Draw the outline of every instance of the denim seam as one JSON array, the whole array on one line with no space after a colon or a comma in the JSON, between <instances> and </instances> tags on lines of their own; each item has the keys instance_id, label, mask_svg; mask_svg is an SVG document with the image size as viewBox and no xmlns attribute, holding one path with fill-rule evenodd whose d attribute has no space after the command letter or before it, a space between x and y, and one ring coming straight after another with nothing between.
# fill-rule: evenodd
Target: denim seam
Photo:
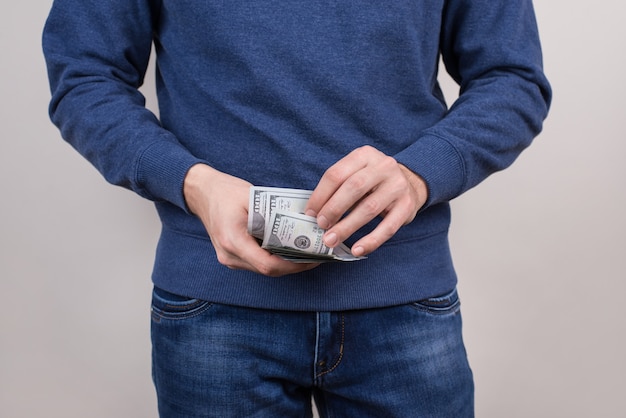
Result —
<instances>
[{"instance_id":1,"label":"denim seam","mask_svg":"<svg viewBox=\"0 0 626 418\"><path fill-rule=\"evenodd\" d=\"M153 319L160 321L161 319L172 320L183 320L195 317L203 313L212 307L214 303L207 302L205 301L206 306L201 306L195 307L189 312L168 312L162 309L156 307L152 307L152 315ZM164 306L175 307L175 306L167 304Z\"/></svg>"},{"instance_id":2,"label":"denim seam","mask_svg":"<svg viewBox=\"0 0 626 418\"><path fill-rule=\"evenodd\" d=\"M183 304L176 304L164 303L164 308L167 308L177 312L191 311L202 305L208 302L199 300L192 301L194 302Z\"/></svg>"},{"instance_id":3,"label":"denim seam","mask_svg":"<svg viewBox=\"0 0 626 418\"><path fill-rule=\"evenodd\" d=\"M458 312L461 302L458 300L448 306L443 305L443 307L430 305L430 306L423 304L419 302L412 302L409 306L415 310L427 313L433 315L438 316L442 316L450 314L454 314Z\"/></svg>"},{"instance_id":4,"label":"denim seam","mask_svg":"<svg viewBox=\"0 0 626 418\"><path fill-rule=\"evenodd\" d=\"M319 378L333 371L338 367L342 360L344 353L345 331L345 315L342 311L341 316L341 338L340 343L339 354L334 364L328 370L321 372L316 375L316 378Z\"/></svg>"}]
</instances>

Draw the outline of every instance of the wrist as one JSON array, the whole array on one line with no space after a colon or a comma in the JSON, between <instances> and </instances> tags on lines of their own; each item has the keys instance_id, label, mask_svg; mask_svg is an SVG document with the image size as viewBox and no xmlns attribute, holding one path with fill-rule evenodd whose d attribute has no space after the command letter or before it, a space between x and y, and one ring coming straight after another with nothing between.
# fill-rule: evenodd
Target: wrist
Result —
<instances>
[{"instance_id":1,"label":"wrist","mask_svg":"<svg viewBox=\"0 0 626 418\"><path fill-rule=\"evenodd\" d=\"M202 194L206 192L210 184L210 177L217 171L204 163L199 163L192 166L188 171L184 179L183 186L183 193L186 204L190 212L197 215Z\"/></svg>"},{"instance_id":2,"label":"wrist","mask_svg":"<svg viewBox=\"0 0 626 418\"><path fill-rule=\"evenodd\" d=\"M417 197L418 205L418 210L424 205L428 198L428 187L424 179L416 173L411 170L402 164L399 164L400 169L405 175L410 186L413 190Z\"/></svg>"}]
</instances>

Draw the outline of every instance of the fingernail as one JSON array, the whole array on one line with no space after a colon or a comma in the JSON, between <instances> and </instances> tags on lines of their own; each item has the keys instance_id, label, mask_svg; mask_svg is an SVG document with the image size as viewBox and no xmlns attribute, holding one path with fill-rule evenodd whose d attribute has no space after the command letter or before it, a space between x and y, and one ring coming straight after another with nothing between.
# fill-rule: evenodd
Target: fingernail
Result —
<instances>
[{"instance_id":1,"label":"fingernail","mask_svg":"<svg viewBox=\"0 0 626 418\"><path fill-rule=\"evenodd\" d=\"M308 209L305 213L305 215L313 217L316 217L317 215L317 214L314 210L310 209Z\"/></svg>"},{"instance_id":2,"label":"fingernail","mask_svg":"<svg viewBox=\"0 0 626 418\"><path fill-rule=\"evenodd\" d=\"M322 215L318 217L317 218L317 222L320 228L325 229L329 228L330 225L326 217Z\"/></svg>"},{"instance_id":3,"label":"fingernail","mask_svg":"<svg viewBox=\"0 0 626 418\"><path fill-rule=\"evenodd\" d=\"M327 246L332 247L336 245L337 241L337 237L336 233L332 232L331 232L324 237L324 241Z\"/></svg>"},{"instance_id":4,"label":"fingernail","mask_svg":"<svg viewBox=\"0 0 626 418\"><path fill-rule=\"evenodd\" d=\"M352 249L352 254L357 257L359 257L363 255L364 253L365 252L363 247L359 246Z\"/></svg>"}]
</instances>

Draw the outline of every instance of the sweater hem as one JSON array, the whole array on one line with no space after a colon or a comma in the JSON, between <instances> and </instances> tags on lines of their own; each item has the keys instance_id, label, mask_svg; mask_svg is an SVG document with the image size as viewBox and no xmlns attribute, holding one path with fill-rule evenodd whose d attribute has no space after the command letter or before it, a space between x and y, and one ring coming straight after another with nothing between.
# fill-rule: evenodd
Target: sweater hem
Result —
<instances>
[{"instance_id":1,"label":"sweater hem","mask_svg":"<svg viewBox=\"0 0 626 418\"><path fill-rule=\"evenodd\" d=\"M298 311L340 311L400 305L439 295L451 290L456 286L457 280L449 250L447 231L406 242L402 245L384 245L365 260L348 263L328 263L306 272L274 278L247 271L229 269L219 263L209 240L164 228L159 242L152 279L154 285L173 293L217 303L263 309ZM174 259L170 254L178 254Z\"/></svg>"}]
</instances>

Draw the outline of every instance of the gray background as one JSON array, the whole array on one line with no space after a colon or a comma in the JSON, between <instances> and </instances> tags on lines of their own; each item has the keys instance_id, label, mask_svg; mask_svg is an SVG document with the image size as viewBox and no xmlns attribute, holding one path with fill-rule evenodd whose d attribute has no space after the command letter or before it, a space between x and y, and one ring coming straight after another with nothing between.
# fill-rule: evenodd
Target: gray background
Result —
<instances>
[{"instance_id":1,"label":"gray background","mask_svg":"<svg viewBox=\"0 0 626 418\"><path fill-rule=\"evenodd\" d=\"M554 104L543 133L516 164L453 202L454 214L451 237L463 300L466 342L477 385L477 416L484 418L519 417L626 417L626 324L622 297L626 293L625 252L626 214L626 126L624 70L626 63L625 3L619 1L543 0L535 2L543 40L546 70L555 90ZM34 417L156 417L155 397L150 377L149 311L150 271L159 225L150 203L124 190L109 185L63 141L47 119L48 90L39 34L52 1L5 2L0 17L0 126L3 135L0 144L0 308L0 416L9 418ZM155 102L151 85L144 89L151 107ZM446 94L453 98L456 89L446 79Z\"/></svg>"}]
</instances>

